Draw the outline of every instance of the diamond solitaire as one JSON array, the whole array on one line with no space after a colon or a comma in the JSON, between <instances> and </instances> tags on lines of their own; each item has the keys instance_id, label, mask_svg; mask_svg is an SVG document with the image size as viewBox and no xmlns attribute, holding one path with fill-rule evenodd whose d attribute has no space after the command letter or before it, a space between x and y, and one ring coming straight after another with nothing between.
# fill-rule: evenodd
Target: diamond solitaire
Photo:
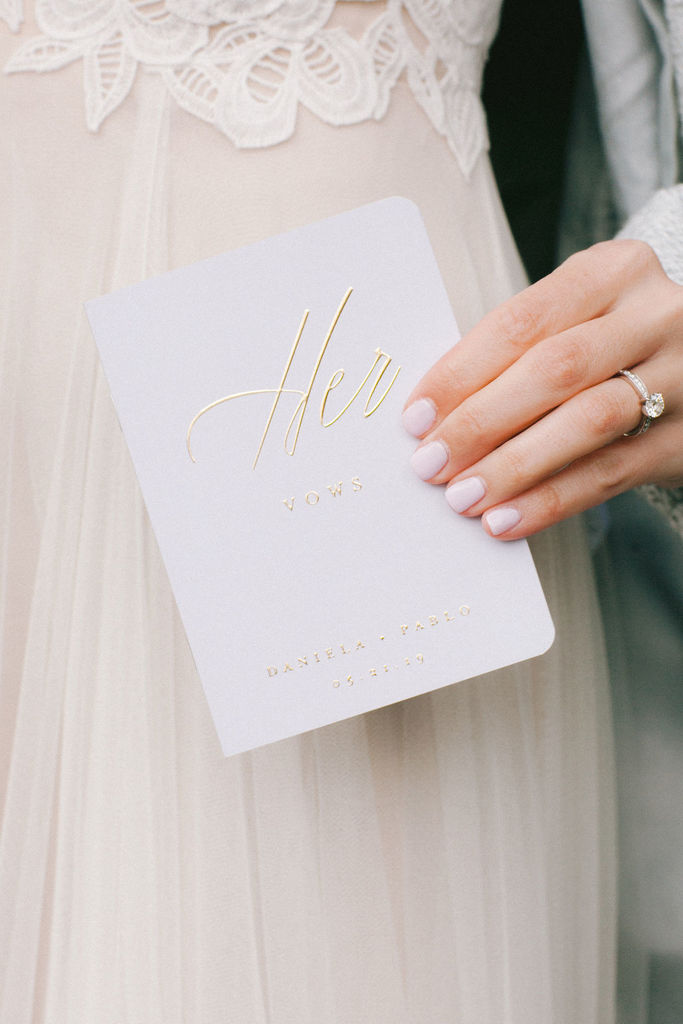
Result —
<instances>
[{"instance_id":1,"label":"diamond solitaire","mask_svg":"<svg viewBox=\"0 0 683 1024\"><path fill-rule=\"evenodd\" d=\"M659 417L663 412L665 408L665 404L663 396L661 393L653 393L644 400L642 406L644 414L652 419Z\"/></svg>"},{"instance_id":2,"label":"diamond solitaire","mask_svg":"<svg viewBox=\"0 0 683 1024\"><path fill-rule=\"evenodd\" d=\"M637 393L641 401L642 418L639 424L633 429L625 433L624 436L636 436L645 432L649 427L652 420L661 416L666 406L662 393L650 393L641 378L633 370L621 370L615 375L622 377L630 383Z\"/></svg>"}]
</instances>

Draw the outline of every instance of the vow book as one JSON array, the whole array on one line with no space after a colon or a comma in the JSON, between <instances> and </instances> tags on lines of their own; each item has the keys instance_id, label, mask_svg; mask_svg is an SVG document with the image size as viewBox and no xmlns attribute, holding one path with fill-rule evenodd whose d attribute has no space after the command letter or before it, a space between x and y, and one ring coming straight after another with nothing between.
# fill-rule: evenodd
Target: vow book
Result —
<instances>
[{"instance_id":1,"label":"vow book","mask_svg":"<svg viewBox=\"0 0 683 1024\"><path fill-rule=\"evenodd\" d=\"M392 198L220 255L91 301L86 310L224 754L234 754L463 680L542 653L552 643L553 627L526 542L493 541L477 521L460 518L445 503L443 490L416 478L408 463L416 442L401 429L401 411L407 395L432 363L457 340L457 328L420 214L409 200Z\"/></svg>"}]
</instances>

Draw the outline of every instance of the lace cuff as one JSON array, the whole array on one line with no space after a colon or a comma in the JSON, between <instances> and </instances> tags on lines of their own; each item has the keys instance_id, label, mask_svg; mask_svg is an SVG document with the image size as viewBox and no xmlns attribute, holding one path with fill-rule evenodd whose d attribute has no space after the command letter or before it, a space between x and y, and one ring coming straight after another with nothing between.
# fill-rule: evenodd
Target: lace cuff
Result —
<instances>
[{"instance_id":1,"label":"lace cuff","mask_svg":"<svg viewBox=\"0 0 683 1024\"><path fill-rule=\"evenodd\" d=\"M677 283L683 285L683 184L655 193L645 206L630 218L619 233L619 237L638 239L651 245L668 276ZM683 536L683 487L668 489L648 484L639 491L660 511L666 516L677 531Z\"/></svg>"},{"instance_id":2,"label":"lace cuff","mask_svg":"<svg viewBox=\"0 0 683 1024\"><path fill-rule=\"evenodd\" d=\"M630 218L619 233L618 237L642 240L650 245L657 255L667 275L677 283L683 285L683 185L678 185L673 187L657 191L643 207Z\"/></svg>"}]
</instances>

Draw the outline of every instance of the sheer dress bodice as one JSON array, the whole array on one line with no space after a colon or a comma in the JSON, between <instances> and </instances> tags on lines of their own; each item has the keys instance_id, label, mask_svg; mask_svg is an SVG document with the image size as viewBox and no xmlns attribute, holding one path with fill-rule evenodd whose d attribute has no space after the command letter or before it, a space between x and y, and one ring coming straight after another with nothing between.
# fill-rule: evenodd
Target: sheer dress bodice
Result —
<instances>
[{"instance_id":1,"label":"sheer dress bodice","mask_svg":"<svg viewBox=\"0 0 683 1024\"><path fill-rule=\"evenodd\" d=\"M212 124L239 147L271 146L292 137L299 104L330 125L347 125L384 116L397 80L402 75L437 131L447 139L466 176L486 145L486 130L479 96L483 66L497 23L499 1L390 0L363 4L322 0L168 0L36 0L35 17L40 33L25 40L7 63L7 72L50 72L82 60L87 126L94 131L127 97L138 73L153 71L161 76L170 95L183 109ZM23 0L4 0L0 12L15 31L21 26Z\"/></svg>"}]
</instances>

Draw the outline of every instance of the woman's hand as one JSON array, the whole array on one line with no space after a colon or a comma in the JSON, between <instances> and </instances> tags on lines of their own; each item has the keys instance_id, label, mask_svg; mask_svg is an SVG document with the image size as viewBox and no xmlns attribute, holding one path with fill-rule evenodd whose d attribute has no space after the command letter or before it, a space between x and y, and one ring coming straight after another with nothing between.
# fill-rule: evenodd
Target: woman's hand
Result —
<instances>
[{"instance_id":1,"label":"woman's hand","mask_svg":"<svg viewBox=\"0 0 683 1024\"><path fill-rule=\"evenodd\" d=\"M646 481L672 487L683 483L683 288L666 277L651 247L639 241L619 240L601 243L571 257L553 273L494 310L437 362L413 391L402 414L406 430L422 440L411 461L419 477L433 484L447 484L446 499L456 513L480 517L488 533L506 540L524 537ZM641 400L630 382L614 374L627 367L640 375L650 392L662 392L667 408L643 435L624 437L641 422Z\"/></svg>"}]
</instances>

